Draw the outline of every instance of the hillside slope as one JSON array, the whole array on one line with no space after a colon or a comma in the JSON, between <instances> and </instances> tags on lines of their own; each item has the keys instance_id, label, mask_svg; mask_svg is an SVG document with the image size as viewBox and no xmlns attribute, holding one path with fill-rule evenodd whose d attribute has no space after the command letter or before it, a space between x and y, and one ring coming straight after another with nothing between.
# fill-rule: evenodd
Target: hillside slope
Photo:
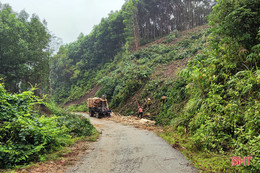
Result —
<instances>
[{"instance_id":1,"label":"hillside slope","mask_svg":"<svg viewBox=\"0 0 260 173\"><path fill-rule=\"evenodd\" d=\"M105 94L111 103L111 107L125 115L134 115L139 105L145 107L145 111L155 115L160 112L161 104L160 100L163 95L168 95L164 92L160 90L168 85L171 85L176 77L178 72L185 67L192 58L201 51L206 40L205 33L209 27L205 25L193 29L182 32L176 32L169 35L154 42L148 44L142 47L137 51L131 54L120 54L112 64L108 65L108 69L115 69L107 74L106 76L99 81L99 83L102 87L97 94L99 96ZM145 98L151 98L153 103L149 109L146 108Z\"/></svg>"},{"instance_id":2,"label":"hillside slope","mask_svg":"<svg viewBox=\"0 0 260 173\"><path fill-rule=\"evenodd\" d=\"M131 54L123 53L118 54L113 62L106 64L103 69L98 72L96 79L101 79L95 81L100 86L96 86L84 96L77 100L70 102L65 105L66 107L75 104L85 104L85 100L89 97L93 97L94 95L101 96L105 94L110 102L114 102L110 105L114 108L118 108L118 111L126 115L130 115L139 106L145 106L144 100L147 97L153 98L154 91L144 94L147 96L141 96L140 94L145 91L143 90L145 86L151 84L155 82L159 82L161 86L166 82L170 82L175 79L179 71L187 66L189 60L202 50L202 47L206 40L204 34L209 28L206 24L192 29L181 32L176 32L140 47L138 50ZM137 90L133 91L131 96L127 94L122 103L123 107L116 104L115 98L120 90L119 88L123 89L130 80L138 85ZM158 112L158 104L152 104L153 109ZM157 103L160 98L158 95L158 100L153 100ZM135 76L142 72L142 76ZM138 100L138 104L136 104L136 100Z\"/></svg>"}]
</instances>

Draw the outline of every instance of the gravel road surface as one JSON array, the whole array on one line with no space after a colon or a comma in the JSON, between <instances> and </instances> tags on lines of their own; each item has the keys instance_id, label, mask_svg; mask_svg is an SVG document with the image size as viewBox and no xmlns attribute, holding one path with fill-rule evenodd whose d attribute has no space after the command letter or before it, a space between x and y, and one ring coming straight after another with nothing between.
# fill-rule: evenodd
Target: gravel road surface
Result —
<instances>
[{"instance_id":1,"label":"gravel road surface","mask_svg":"<svg viewBox=\"0 0 260 173\"><path fill-rule=\"evenodd\" d=\"M69 169L66 173L187 173L200 172L191 165L189 161L186 160L182 154L173 148L161 138L152 132L147 131L134 128L135 127L125 126L108 120L91 118L91 122L98 128L102 130L102 134L100 138L97 142L92 143L90 147L94 150L88 154L74 167Z\"/></svg>"}]
</instances>

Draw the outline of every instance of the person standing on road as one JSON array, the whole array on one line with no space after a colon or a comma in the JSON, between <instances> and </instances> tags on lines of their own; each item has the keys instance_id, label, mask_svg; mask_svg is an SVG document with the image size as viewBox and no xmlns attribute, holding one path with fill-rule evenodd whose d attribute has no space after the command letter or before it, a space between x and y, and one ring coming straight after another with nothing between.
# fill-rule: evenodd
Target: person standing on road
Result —
<instances>
[{"instance_id":1,"label":"person standing on road","mask_svg":"<svg viewBox=\"0 0 260 173\"><path fill-rule=\"evenodd\" d=\"M143 111L142 107L139 107L138 112L138 119L140 115L141 120L143 116Z\"/></svg>"},{"instance_id":2,"label":"person standing on road","mask_svg":"<svg viewBox=\"0 0 260 173\"><path fill-rule=\"evenodd\" d=\"M108 116L110 119L111 115L111 111L108 107Z\"/></svg>"}]
</instances>

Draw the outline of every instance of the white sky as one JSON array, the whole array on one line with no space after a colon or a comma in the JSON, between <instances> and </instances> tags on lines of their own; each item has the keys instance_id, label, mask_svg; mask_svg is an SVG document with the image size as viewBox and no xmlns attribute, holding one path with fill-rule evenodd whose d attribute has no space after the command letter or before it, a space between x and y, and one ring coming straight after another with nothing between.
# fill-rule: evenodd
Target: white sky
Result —
<instances>
[{"instance_id":1,"label":"white sky","mask_svg":"<svg viewBox=\"0 0 260 173\"><path fill-rule=\"evenodd\" d=\"M93 26L99 24L102 18L103 17L107 17L110 11L120 10L125 1L126 0L0 0L1 3L4 4L8 3L12 8L15 12L19 12L24 9L25 11L31 15L34 13L38 15L42 22L43 18L48 22L47 27L55 36L60 37L63 41L63 43L67 43L75 41L81 32L85 35L90 33L93 28Z\"/></svg>"}]
</instances>

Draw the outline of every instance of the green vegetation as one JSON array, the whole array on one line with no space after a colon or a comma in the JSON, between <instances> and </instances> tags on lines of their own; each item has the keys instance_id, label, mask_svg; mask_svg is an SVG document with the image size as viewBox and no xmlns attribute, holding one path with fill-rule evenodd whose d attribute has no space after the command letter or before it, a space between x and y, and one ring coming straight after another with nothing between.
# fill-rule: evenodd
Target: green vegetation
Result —
<instances>
[{"instance_id":1,"label":"green vegetation","mask_svg":"<svg viewBox=\"0 0 260 173\"><path fill-rule=\"evenodd\" d=\"M114 62L105 66L112 70L98 82L102 87L97 95L107 94L111 107L126 115L135 114L138 102L145 107L144 98L151 97L155 105L146 110L153 113L157 124L166 125L171 127L163 136L173 143L178 140L187 148L186 154L193 160L196 166L206 171L236 171L259 172L259 163L259 117L259 90L260 86L259 79L259 7L257 1L220 1L215 7L209 18L212 28L204 34L199 32L191 34L187 37L182 37L175 33L166 37L162 44L156 44L132 53L119 53L115 58ZM169 78L163 76L163 72L167 71L176 60L195 56L188 66L177 75ZM231 167L231 156L252 156L251 166ZM164 95L168 97L167 102L163 103L159 100ZM200 51L206 44L206 48ZM169 76L175 72L172 70ZM211 157L205 162L207 157Z\"/></svg>"},{"instance_id":2,"label":"green vegetation","mask_svg":"<svg viewBox=\"0 0 260 173\"><path fill-rule=\"evenodd\" d=\"M97 25L90 34L85 36L81 34L76 42L61 46L58 53L50 59L50 53L48 45L51 37L48 33L44 24L34 15L29 21L26 12L15 14L8 5L0 5L0 43L1 47L0 58L1 62L0 71L0 77L4 77L8 89L12 92L26 91L33 84L39 83L40 91L27 91L21 94L10 94L0 84L0 145L0 164L2 169L31 162L44 160L47 154L73 142L72 137L90 136L93 132L93 127L86 118L75 115L71 115L57 108L56 103L67 103L81 97L94 86L99 85L103 87L95 94L99 96L106 94L112 109L126 115L134 115L139 104L144 106L145 112L149 112L158 125L165 127L165 132L160 135L176 148L182 151L197 167L206 172L260 172L259 134L260 124L260 91L260 8L258 0L219 0L208 17L211 28L199 25L206 23L205 15L209 13L215 1L195 1L188 0L182 1L130 0L125 3L120 11L112 12ZM231 167L231 156L252 156L251 166ZM34 92L38 95L49 92L55 103L46 103L32 94ZM72 105L67 108L68 111L88 111L87 104L83 103L78 105ZM52 112L48 116L38 112L38 104L44 104ZM148 97L152 99L152 104L149 108L145 102ZM32 40L43 40L43 43L29 42Z\"/></svg>"},{"instance_id":3,"label":"green vegetation","mask_svg":"<svg viewBox=\"0 0 260 173\"><path fill-rule=\"evenodd\" d=\"M68 103L81 97L94 86L102 78L109 72L114 70L115 66L110 66L106 64L113 62L117 64L116 59L120 61L125 54L130 54L131 51L138 49L141 43L146 43L169 34L173 32L177 33L176 28L180 31L202 25L206 23L205 16L211 11L212 3L207 2L201 0L199 4L188 1L180 1L134 0L129 0L123 5L121 10L116 12L111 12L107 18L103 18L99 25L95 26L93 30L90 34L85 36L80 34L77 41L60 47L59 52L51 59L51 80L52 96L57 103ZM183 11L176 11L175 8L179 8L179 6L183 7Z\"/></svg>"},{"instance_id":4,"label":"green vegetation","mask_svg":"<svg viewBox=\"0 0 260 173\"><path fill-rule=\"evenodd\" d=\"M87 103L83 102L82 104L73 104L66 108L67 111L72 112L88 112L89 110Z\"/></svg>"},{"instance_id":5,"label":"green vegetation","mask_svg":"<svg viewBox=\"0 0 260 173\"><path fill-rule=\"evenodd\" d=\"M48 31L46 25L45 21L41 22L38 16L34 14L30 18L29 14L22 10L19 14L14 12L13 12L10 6L5 4L3 6L0 2L0 45L1 49L0 54L0 78L4 78L5 84L9 91L14 92L25 91L33 85L38 84L39 91L35 91L38 95L42 95L47 93L50 89L49 80L49 62L51 53L51 49L49 45L51 40L51 36Z\"/></svg>"},{"instance_id":6,"label":"green vegetation","mask_svg":"<svg viewBox=\"0 0 260 173\"><path fill-rule=\"evenodd\" d=\"M153 12L157 2L153 1L130 1L124 5L121 12L125 26L124 33L125 46L123 50L115 52L116 56L110 58L111 63L106 63L102 69L96 69L95 74L87 79L94 85L97 81L102 87L95 95L100 96L105 93L110 101L110 105L114 110L126 115L132 115L136 113L137 105L145 106L145 111L150 113L158 125L170 127L162 136L173 143L177 141L187 149L183 153L193 160L196 166L205 171L242 171L255 172L259 171L259 115L259 73L259 6L257 1L240 0L242 1L219 1L213 10L209 18L211 27L207 32L204 28L188 32L181 32L174 30L170 35L165 32L155 31L155 34L145 27L149 20L156 21L156 13L145 16L144 12ZM251 166L232 167L230 161L232 156L252 156ZM149 42L165 35L164 39L138 50L140 44ZM147 108L144 100L149 97L153 102L151 107ZM167 96L166 102L161 100L161 96ZM188 57L191 61L184 70ZM141 19L138 14L143 14ZM137 51L131 53L131 49Z\"/></svg>"},{"instance_id":7,"label":"green vegetation","mask_svg":"<svg viewBox=\"0 0 260 173\"><path fill-rule=\"evenodd\" d=\"M113 58L120 49L125 42L123 34L124 32L123 18L121 12L116 12L110 14L108 18L102 20L100 24L93 29L92 33L86 36L81 35L76 42L66 45L61 47L58 53L53 58L51 62L51 73L53 93L52 95L56 102L62 103L74 100L84 95L86 91L90 89L96 84L95 80L99 70L102 69L105 64L113 59Z\"/></svg>"},{"instance_id":8,"label":"green vegetation","mask_svg":"<svg viewBox=\"0 0 260 173\"><path fill-rule=\"evenodd\" d=\"M194 150L193 144L189 136L185 131L185 128L179 126L177 129L172 127L165 128L164 132L162 133L158 133L159 137L160 136L170 144L176 149L178 150L188 158L189 158L194 165L202 171L205 172L242 172L241 167L232 167L231 164L231 159L234 155L233 153L229 152L225 152L225 154L222 153L210 152L209 151L205 152ZM249 172L248 170L244 172Z\"/></svg>"},{"instance_id":9,"label":"green vegetation","mask_svg":"<svg viewBox=\"0 0 260 173\"><path fill-rule=\"evenodd\" d=\"M175 111L178 106L175 100L169 99L166 105L168 109L164 111L164 116L160 116L159 123L166 119L170 124L180 137L179 129L185 129L186 133L185 138L189 140L181 143L189 150L193 152L197 152L198 155L187 153L189 157L194 159L195 164L206 171L232 171L259 172L260 168L259 138L260 116L260 106L259 102L260 94L259 90L260 86L260 73L259 69L260 63L260 50L259 27L260 22L259 11L260 9L258 1L242 1L238 2L232 1L221 1L215 6L210 18L210 23L214 26L210 29L212 33L209 37L209 44L208 48L204 50L204 54L198 55L179 75L179 79L173 84L173 88L169 88L168 92L173 93L177 93L177 98L186 94L188 99L184 106L179 113ZM251 166L231 167L230 160L234 156L252 156ZM181 81L184 84L182 88L183 93L179 94L175 89ZM164 134L165 138L170 136L177 140L182 140L175 134ZM209 159L199 159L199 157L212 157ZM211 166L214 164L218 166Z\"/></svg>"},{"instance_id":10,"label":"green vegetation","mask_svg":"<svg viewBox=\"0 0 260 173\"><path fill-rule=\"evenodd\" d=\"M38 97L34 96L32 91L24 92L20 94L9 94L4 88L3 84L0 84L0 136L0 169L6 168L10 168L16 165L23 165L31 162L42 161L46 160L46 154L47 154L60 149L64 146L67 146L73 143L72 137L78 137L89 136L94 132L94 128L90 123L88 119L78 116L69 114L56 109L52 106L50 110L56 114L51 116L40 115L35 109L38 105L44 103Z\"/></svg>"},{"instance_id":11,"label":"green vegetation","mask_svg":"<svg viewBox=\"0 0 260 173\"><path fill-rule=\"evenodd\" d=\"M137 108L136 100L133 100L134 105L129 107L129 105L121 107L130 101L128 100L133 97L139 90L140 92L136 97L140 105L145 106L145 105L139 101L143 101L148 96L155 99L160 99L162 95L161 87L164 80L160 74L156 78L155 74L158 70L159 66L166 66L170 62L181 59L195 56L202 47L205 37L197 37L194 40L196 34L201 34L205 31L205 27L201 27L200 31L192 32L183 37L178 38L177 45L172 45L168 46L164 44L153 45L129 55L126 54L118 55L112 63L107 66L111 69L116 69L100 80L99 83L103 87L98 91L97 95L101 97L104 92L111 103L110 106L115 109L122 110L124 114L131 114L134 108ZM168 80L168 84L169 82L172 80ZM153 110L157 112L159 111Z\"/></svg>"}]
</instances>

